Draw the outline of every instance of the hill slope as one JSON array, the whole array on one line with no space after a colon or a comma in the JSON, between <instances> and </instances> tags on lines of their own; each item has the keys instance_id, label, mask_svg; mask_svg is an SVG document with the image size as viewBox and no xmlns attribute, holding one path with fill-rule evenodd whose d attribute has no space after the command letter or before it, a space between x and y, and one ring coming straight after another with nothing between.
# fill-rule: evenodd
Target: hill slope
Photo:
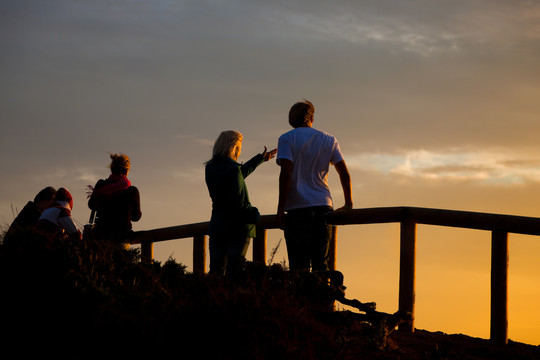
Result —
<instances>
[{"instance_id":1,"label":"hill slope","mask_svg":"<svg viewBox=\"0 0 540 360\"><path fill-rule=\"evenodd\" d=\"M249 263L243 270L228 277L202 276L186 272L184 266L175 262L141 264L138 251L128 251L107 243L85 243L66 240L48 244L30 234L22 235L0 245L0 314L3 333L1 344L5 353L15 352L19 358L51 356L68 359L136 359L162 356L183 358L190 354L199 359L470 359L540 359L540 348L512 342L504 349L492 347L488 341L464 336L418 331L412 334L393 332L386 338L380 336L378 318L367 319L360 313L331 311L336 289L314 274L293 274L278 266L268 267Z\"/></svg>"}]
</instances>

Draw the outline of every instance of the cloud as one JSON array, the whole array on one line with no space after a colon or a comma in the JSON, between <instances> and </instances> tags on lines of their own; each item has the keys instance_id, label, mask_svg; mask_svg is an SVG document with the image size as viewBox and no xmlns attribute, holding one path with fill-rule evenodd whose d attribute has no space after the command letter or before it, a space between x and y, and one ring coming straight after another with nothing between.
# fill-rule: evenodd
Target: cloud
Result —
<instances>
[{"instance_id":1,"label":"cloud","mask_svg":"<svg viewBox=\"0 0 540 360\"><path fill-rule=\"evenodd\" d=\"M393 51L399 50L425 55L459 51L464 47L472 48L487 44L518 48L534 45L540 36L540 6L535 1L476 1L438 2L419 0L403 2L387 1L339 1L330 3L318 0L308 2L272 1L182 1L162 0L149 3L133 0L112 3L98 0L90 2L55 0L44 5L37 1L25 1L32 6L18 5L16 1L1 5L0 18L6 25L3 40L20 50L22 42L30 42L41 54L54 48L63 56L77 56L79 61L84 59L125 61L134 58L155 60L153 53L183 59L191 53L208 56L215 49L223 54L226 46L245 44L259 46L270 41L277 41L297 44L315 41L336 42L347 44L383 46Z\"/></svg>"},{"instance_id":2,"label":"cloud","mask_svg":"<svg viewBox=\"0 0 540 360\"><path fill-rule=\"evenodd\" d=\"M172 173L172 178L188 182L194 184L199 184L203 181L205 177L204 172L204 167L202 166L200 167L195 167L179 170L174 170Z\"/></svg>"},{"instance_id":3,"label":"cloud","mask_svg":"<svg viewBox=\"0 0 540 360\"><path fill-rule=\"evenodd\" d=\"M360 17L353 13L347 13L321 17L315 16L299 23L306 27L313 35L329 41L337 40L360 45L382 45L424 55L428 55L433 52L450 51L456 50L458 46L455 35L444 32L431 32L419 25L396 22L376 16L372 17L366 14Z\"/></svg>"},{"instance_id":4,"label":"cloud","mask_svg":"<svg viewBox=\"0 0 540 360\"><path fill-rule=\"evenodd\" d=\"M436 54L460 51L465 47L469 49L484 46L522 47L524 41L531 45L539 38L540 8L537 2L521 1L510 2L502 1L448 2L444 3L421 0L403 2L387 1L341 1L337 3L315 2L306 7L282 4L271 8L268 18L279 23L283 31L290 31L293 38L314 39L325 41L339 41L351 44L384 46L394 51L399 50L419 54L425 56Z\"/></svg>"},{"instance_id":5,"label":"cloud","mask_svg":"<svg viewBox=\"0 0 540 360\"><path fill-rule=\"evenodd\" d=\"M105 174L103 169L99 169L99 172L97 169L81 168L77 168L79 169L74 169L74 173L73 176L76 181L85 182L89 184L94 185L97 180L98 179L102 178Z\"/></svg>"},{"instance_id":6,"label":"cloud","mask_svg":"<svg viewBox=\"0 0 540 360\"><path fill-rule=\"evenodd\" d=\"M206 147L210 147L211 148L214 144L214 140L213 140L206 138L199 137L195 135L189 134L180 134L175 137L181 141L183 141L190 142L194 144Z\"/></svg>"},{"instance_id":7,"label":"cloud","mask_svg":"<svg viewBox=\"0 0 540 360\"><path fill-rule=\"evenodd\" d=\"M450 180L455 181L471 181L482 184L501 185L520 185L531 182L540 183L540 156L534 154L500 151L496 150L468 151L458 150L442 151L414 150L398 153L365 153L351 157L347 161L351 168L375 172L389 176L395 176L399 178L417 178L425 180L436 181Z\"/></svg>"}]
</instances>

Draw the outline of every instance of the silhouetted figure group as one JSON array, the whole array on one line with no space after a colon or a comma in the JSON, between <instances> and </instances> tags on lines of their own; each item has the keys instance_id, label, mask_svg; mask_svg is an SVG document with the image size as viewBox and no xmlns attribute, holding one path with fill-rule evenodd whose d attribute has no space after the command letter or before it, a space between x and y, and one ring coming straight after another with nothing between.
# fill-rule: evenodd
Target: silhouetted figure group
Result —
<instances>
[{"instance_id":1,"label":"silhouetted figure group","mask_svg":"<svg viewBox=\"0 0 540 360\"><path fill-rule=\"evenodd\" d=\"M28 235L30 233L42 236L46 241L45 245L49 245L56 239L62 237L67 237L77 239L81 239L81 233L74 221L71 215L74 203L71 193L65 188L56 189L50 186L43 189L35 196L34 201L29 201L13 221L5 235L4 241L8 241L21 233Z\"/></svg>"},{"instance_id":2,"label":"silhouetted figure group","mask_svg":"<svg viewBox=\"0 0 540 360\"><path fill-rule=\"evenodd\" d=\"M330 165L334 165L339 175L344 194L345 204L340 210L352 209L353 205L350 176L338 143L335 137L327 133L314 129L313 124L315 110L312 103L306 100L293 105L289 113L289 123L294 129L280 136L277 149L269 151L264 146L264 151L243 164L237 162L242 147L242 134L232 130L222 132L214 144L212 158L206 163L205 176L212 203L212 214L210 222L210 273L224 274L240 266L244 261L250 238L255 237L255 226L260 215L257 209L250 204L245 178L261 164L277 155L277 163L281 168L279 179L279 197L277 215L279 226L284 230L290 269L302 271L328 271L328 267L331 226L327 221L328 217L333 211L333 203L327 180Z\"/></svg>"},{"instance_id":3,"label":"silhouetted figure group","mask_svg":"<svg viewBox=\"0 0 540 360\"><path fill-rule=\"evenodd\" d=\"M212 157L205 165L205 179L212 202L212 210L209 229L210 241L210 273L223 274L242 268L250 239L254 237L256 224L260 216L258 209L251 205L245 180L259 165L277 156L277 163L280 167L277 217L280 228L284 230L290 269L302 271L327 271L331 233L331 226L327 220L334 207L327 180L330 164L335 166L343 189L345 204L340 210L352 209L351 179L337 140L334 136L313 128L315 110L312 103L306 100L294 104L289 111L289 124L294 128L280 136L277 148L269 151L264 147L264 151L242 164L237 161L241 153L243 136L240 132L232 130L222 132L213 145ZM98 181L93 187L89 185L88 205L92 212L91 220L96 219L84 232L84 239L105 240L120 244L129 244L133 239L132 221L139 221L142 215L139 190L129 181L130 159L126 154L111 154L110 177ZM8 230L6 237L21 229L32 229L46 238L49 243L57 238L66 237L82 240L83 236L70 215L74 205L73 197L66 188L55 189L48 186L25 206Z\"/></svg>"},{"instance_id":4,"label":"silhouetted figure group","mask_svg":"<svg viewBox=\"0 0 540 360\"><path fill-rule=\"evenodd\" d=\"M111 160L110 168L112 173L107 179L98 181L94 187L89 186L90 190L88 205L95 217L95 224L92 228L91 234L87 235L87 240L104 240L119 244L129 243L133 238L132 221L138 221L142 215L140 208L140 198L138 190L127 178L130 167L130 161L128 156L124 154L110 154ZM9 240L22 232L38 235L46 241L46 246L57 240L69 239L82 240L83 234L74 221L71 215L74 203L71 193L65 188L56 189L50 186L42 190L35 196L34 201L29 201L13 221L5 235L5 240Z\"/></svg>"},{"instance_id":5,"label":"silhouetted figure group","mask_svg":"<svg viewBox=\"0 0 540 360\"><path fill-rule=\"evenodd\" d=\"M251 204L245 179L260 165L277 156L276 162L280 166L277 220L280 228L284 231L291 274L314 276L327 284L333 289L333 299L355 307L364 312L362 320L378 324L379 338L384 339L400 322L409 321L412 315L398 312L392 315L375 312L375 303L364 303L344 298L343 274L336 271L329 271L329 245L331 238L331 226L328 222L329 215L333 214L333 201L327 181L330 165L334 166L338 174L346 203L336 211L347 211L353 207L350 175L337 139L328 133L313 128L315 110L312 103L306 100L294 104L289 111L289 124L294 128L279 137L278 148L268 151L265 145L263 151L244 163L237 162L242 150L243 135L239 132L232 130L222 132L214 143L211 159L205 163L205 178L212 204L209 232L210 264L210 274L225 275L243 271L246 263L245 257L250 241L256 234L256 225L260 217L258 209ZM6 234L5 240L21 231L32 231L43 236L49 244L58 239L69 238L86 241L105 241L120 245L129 244L135 238L131 222L139 220L142 216L139 190L129 181L130 159L126 154L111 154L110 177L98 180L94 187L89 185L88 200L92 222L83 236L70 215L74 205L73 197L66 188L55 189L49 186L38 193L33 202L29 201L15 219Z\"/></svg>"}]
</instances>

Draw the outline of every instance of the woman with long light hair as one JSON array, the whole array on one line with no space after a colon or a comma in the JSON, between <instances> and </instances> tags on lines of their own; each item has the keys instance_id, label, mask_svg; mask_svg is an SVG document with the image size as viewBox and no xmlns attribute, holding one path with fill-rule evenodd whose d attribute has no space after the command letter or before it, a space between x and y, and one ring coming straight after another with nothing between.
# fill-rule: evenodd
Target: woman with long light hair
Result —
<instances>
[{"instance_id":1,"label":"woman with long light hair","mask_svg":"<svg viewBox=\"0 0 540 360\"><path fill-rule=\"evenodd\" d=\"M258 209L252 206L249 199L245 178L255 170L259 165L275 156L277 149L269 151L264 146L264 151L243 164L237 162L241 153L243 136L239 131L230 130L222 132L216 140L213 148L212 159L206 163L205 172L205 179L212 202L212 212L209 231L210 239L210 273L223 274L239 270L244 262L250 238L255 237L255 225L260 215Z\"/></svg>"}]
</instances>

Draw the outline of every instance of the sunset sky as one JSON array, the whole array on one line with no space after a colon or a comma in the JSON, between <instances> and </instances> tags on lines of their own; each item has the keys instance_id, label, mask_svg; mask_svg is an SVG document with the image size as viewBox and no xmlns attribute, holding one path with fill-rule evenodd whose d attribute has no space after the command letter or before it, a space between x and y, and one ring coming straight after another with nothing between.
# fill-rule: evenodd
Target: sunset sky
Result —
<instances>
[{"instance_id":1,"label":"sunset sky","mask_svg":"<svg viewBox=\"0 0 540 360\"><path fill-rule=\"evenodd\" d=\"M415 206L540 217L540 2L532 0L307 1L101 0L0 0L0 188L0 225L9 226L15 214L45 186L68 187L75 199L73 215L82 228L90 214L86 204L85 186L109 175L109 152L125 152L131 159L130 180L140 189L143 217L134 230L144 230L210 220L211 203L204 181L204 162L210 158L212 144L222 130L236 129L244 134L242 162L264 149L276 147L278 136L290 129L286 118L291 104L305 98L316 105L314 127L337 136L353 179L354 207ZM490 290L490 232L418 226L416 328L489 338ZM339 227L338 268L344 273L348 298L377 302L379 311L395 312L398 304L399 224ZM540 345L540 237L510 235L509 336L512 340ZM262 165L247 180L251 201L264 214L276 213L279 167L272 161ZM172 257L191 268L192 245L189 239L155 244L155 257L162 262ZM330 182L336 208L344 203L336 172L331 170ZM270 230L268 249L274 248L283 234ZM287 257L283 241L273 261L280 262Z\"/></svg>"}]
</instances>

